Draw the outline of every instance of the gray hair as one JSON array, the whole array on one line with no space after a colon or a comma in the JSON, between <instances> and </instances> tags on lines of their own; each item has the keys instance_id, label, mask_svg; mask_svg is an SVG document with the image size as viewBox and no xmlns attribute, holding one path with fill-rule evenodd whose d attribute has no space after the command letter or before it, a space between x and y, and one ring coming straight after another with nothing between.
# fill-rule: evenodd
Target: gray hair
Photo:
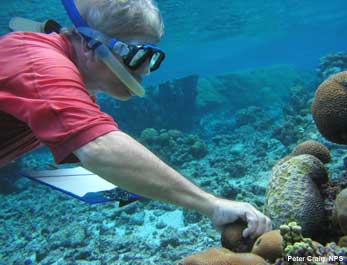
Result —
<instances>
[{"instance_id":1,"label":"gray hair","mask_svg":"<svg viewBox=\"0 0 347 265\"><path fill-rule=\"evenodd\" d=\"M118 38L122 40L123 37L136 36L148 36L155 40L158 42L164 33L164 26L162 17L158 8L153 0L88 0L90 1L82 0L76 0L76 4L81 12L81 14L89 26L110 36ZM89 2L84 8L84 9L79 6L86 3Z\"/></svg>"}]
</instances>

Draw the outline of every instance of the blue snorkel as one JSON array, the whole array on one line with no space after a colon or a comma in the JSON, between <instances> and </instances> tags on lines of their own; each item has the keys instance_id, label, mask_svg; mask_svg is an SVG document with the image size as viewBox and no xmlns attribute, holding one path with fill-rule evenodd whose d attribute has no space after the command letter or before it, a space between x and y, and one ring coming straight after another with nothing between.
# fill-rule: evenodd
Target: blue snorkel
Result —
<instances>
[{"instance_id":1,"label":"blue snorkel","mask_svg":"<svg viewBox=\"0 0 347 265\"><path fill-rule=\"evenodd\" d=\"M124 45L122 46L121 42L114 38L110 38L102 33L95 30L89 27L80 14L73 0L62 0L62 3L70 19L78 31L88 43L88 47L94 50L98 58L100 58L107 66L121 81L124 84L136 95L141 96L145 96L145 90L141 85L129 72L122 64L117 58L115 58L111 51L113 49L124 49ZM117 46L118 42L120 44Z\"/></svg>"},{"instance_id":2,"label":"blue snorkel","mask_svg":"<svg viewBox=\"0 0 347 265\"><path fill-rule=\"evenodd\" d=\"M87 23L84 20L80 14L73 0L62 0L62 3L70 19L76 28L81 27L88 27Z\"/></svg>"}]
</instances>

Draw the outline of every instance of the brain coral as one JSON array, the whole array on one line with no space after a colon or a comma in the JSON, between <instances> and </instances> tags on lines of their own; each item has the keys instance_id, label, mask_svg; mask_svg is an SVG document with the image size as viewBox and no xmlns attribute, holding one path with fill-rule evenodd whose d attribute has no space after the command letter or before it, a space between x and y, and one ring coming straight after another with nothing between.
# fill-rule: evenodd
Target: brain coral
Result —
<instances>
[{"instance_id":1,"label":"brain coral","mask_svg":"<svg viewBox=\"0 0 347 265\"><path fill-rule=\"evenodd\" d=\"M315 94L314 100L311 107L313 118L320 133L327 139L333 142L341 144L347 144L347 72L345 71L332 76L321 84L318 88Z\"/></svg>"},{"instance_id":2,"label":"brain coral","mask_svg":"<svg viewBox=\"0 0 347 265\"><path fill-rule=\"evenodd\" d=\"M234 253L228 249L222 248L212 248L200 253L197 253L190 256L179 262L178 265L267 265L266 261L260 257L254 254L248 253Z\"/></svg>"},{"instance_id":3,"label":"brain coral","mask_svg":"<svg viewBox=\"0 0 347 265\"><path fill-rule=\"evenodd\" d=\"M335 201L336 211L336 215L338 223L344 235L347 235L347 189L344 189L338 194Z\"/></svg>"},{"instance_id":4,"label":"brain coral","mask_svg":"<svg viewBox=\"0 0 347 265\"><path fill-rule=\"evenodd\" d=\"M265 214L269 216L272 220L274 227L277 228L282 224L294 221L301 225L304 235L312 237L318 232L322 232L322 227L325 223L326 219L324 211L324 202L316 184L314 182L311 177L319 178L319 175L327 174L321 162L313 156L305 154L293 157L282 164L276 164L272 170L272 177L269 183L266 195L266 199L264 208Z\"/></svg>"},{"instance_id":5,"label":"brain coral","mask_svg":"<svg viewBox=\"0 0 347 265\"><path fill-rule=\"evenodd\" d=\"M271 262L274 262L277 258L281 258L283 249L282 248L283 240L279 230L274 230L266 233L259 237L254 244L252 249L252 253L256 254Z\"/></svg>"},{"instance_id":6,"label":"brain coral","mask_svg":"<svg viewBox=\"0 0 347 265\"><path fill-rule=\"evenodd\" d=\"M309 154L314 156L319 159L322 163L326 163L330 162L331 158L328 148L319 142L311 140L308 140L297 145L294 149L291 154L293 156L304 154Z\"/></svg>"}]
</instances>

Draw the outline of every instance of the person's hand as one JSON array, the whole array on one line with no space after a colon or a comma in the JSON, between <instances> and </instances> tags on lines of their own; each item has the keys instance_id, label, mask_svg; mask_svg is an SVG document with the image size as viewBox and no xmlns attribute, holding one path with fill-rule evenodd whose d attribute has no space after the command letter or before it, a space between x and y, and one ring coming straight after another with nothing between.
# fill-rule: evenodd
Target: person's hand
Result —
<instances>
[{"instance_id":1,"label":"person's hand","mask_svg":"<svg viewBox=\"0 0 347 265\"><path fill-rule=\"evenodd\" d=\"M272 228L271 220L255 208L250 204L248 203L232 201L220 198L216 198L213 203L213 213L211 217L213 223L217 228L221 228L226 225L240 219L246 222L248 226L242 233L243 237L248 237L255 238L266 232L271 230Z\"/></svg>"}]
</instances>

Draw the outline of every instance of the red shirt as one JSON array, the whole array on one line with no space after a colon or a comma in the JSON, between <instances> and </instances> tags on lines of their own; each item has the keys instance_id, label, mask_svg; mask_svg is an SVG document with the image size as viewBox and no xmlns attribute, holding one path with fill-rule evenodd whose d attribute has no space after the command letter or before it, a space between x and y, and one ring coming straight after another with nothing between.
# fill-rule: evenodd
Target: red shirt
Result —
<instances>
[{"instance_id":1,"label":"red shirt","mask_svg":"<svg viewBox=\"0 0 347 265\"><path fill-rule=\"evenodd\" d=\"M28 32L14 32L0 38L0 167L21 155L43 144L49 147L57 163L78 162L77 158L73 155L73 151L93 140L111 131L118 130L118 126L112 117L101 111L99 106L95 102L95 98L90 95L86 88L81 75L73 61L73 48L67 37L57 34L44 34Z\"/></svg>"}]
</instances>

